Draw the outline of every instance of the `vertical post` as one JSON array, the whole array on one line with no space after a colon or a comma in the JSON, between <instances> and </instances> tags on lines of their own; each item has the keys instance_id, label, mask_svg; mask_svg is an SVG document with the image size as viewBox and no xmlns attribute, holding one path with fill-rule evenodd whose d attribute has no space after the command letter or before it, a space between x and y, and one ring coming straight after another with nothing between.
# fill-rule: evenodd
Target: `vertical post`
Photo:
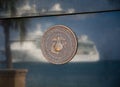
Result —
<instances>
[{"instance_id":1,"label":"vertical post","mask_svg":"<svg viewBox=\"0 0 120 87\"><path fill-rule=\"evenodd\" d=\"M0 87L26 87L26 78L27 70L25 69L3 69L5 70L0 70Z\"/></svg>"},{"instance_id":2,"label":"vertical post","mask_svg":"<svg viewBox=\"0 0 120 87\"><path fill-rule=\"evenodd\" d=\"M6 20L4 27L4 31L5 39L5 53L7 61L7 68L10 69L13 67L12 64L11 50L10 45L10 30L9 25Z\"/></svg>"}]
</instances>

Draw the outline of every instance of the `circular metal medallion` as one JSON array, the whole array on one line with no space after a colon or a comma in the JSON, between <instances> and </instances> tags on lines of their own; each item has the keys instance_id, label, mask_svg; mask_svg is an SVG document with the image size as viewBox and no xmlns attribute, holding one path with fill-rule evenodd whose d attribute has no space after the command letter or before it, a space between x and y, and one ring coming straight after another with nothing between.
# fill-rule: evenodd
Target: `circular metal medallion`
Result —
<instances>
[{"instance_id":1,"label":"circular metal medallion","mask_svg":"<svg viewBox=\"0 0 120 87\"><path fill-rule=\"evenodd\" d=\"M69 62L74 56L76 52L77 48L77 40L75 35L72 31L72 30L65 26L61 25L58 25L54 26L48 29L44 34L42 38L42 41L41 46L42 52L45 58L50 62L54 64L63 64Z\"/></svg>"}]
</instances>

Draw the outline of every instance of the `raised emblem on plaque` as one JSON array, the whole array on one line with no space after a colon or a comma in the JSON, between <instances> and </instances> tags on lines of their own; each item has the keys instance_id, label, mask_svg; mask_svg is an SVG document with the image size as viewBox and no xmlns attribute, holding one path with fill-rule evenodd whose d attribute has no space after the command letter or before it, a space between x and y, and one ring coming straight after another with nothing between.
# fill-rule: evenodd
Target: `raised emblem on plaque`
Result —
<instances>
[{"instance_id":1,"label":"raised emblem on plaque","mask_svg":"<svg viewBox=\"0 0 120 87\"><path fill-rule=\"evenodd\" d=\"M42 41L41 46L42 52L45 58L50 62L54 64L63 64L68 62L73 58L76 53L77 47L77 40L75 35L70 28L67 27L62 25L57 25L55 26L54 26L48 29L44 34L42 38Z\"/></svg>"}]
</instances>

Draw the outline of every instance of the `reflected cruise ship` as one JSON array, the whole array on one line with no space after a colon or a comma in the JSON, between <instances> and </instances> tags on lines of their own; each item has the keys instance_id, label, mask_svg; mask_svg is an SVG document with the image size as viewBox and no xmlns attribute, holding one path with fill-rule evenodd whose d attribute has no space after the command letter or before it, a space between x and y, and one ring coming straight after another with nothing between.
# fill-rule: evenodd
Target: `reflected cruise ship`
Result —
<instances>
[{"instance_id":1,"label":"reflected cruise ship","mask_svg":"<svg viewBox=\"0 0 120 87\"><path fill-rule=\"evenodd\" d=\"M75 57L72 61L76 62L80 62L80 61L85 62L89 62L92 61L90 62L94 61L98 61L99 59L99 54L95 44L94 43L94 42L89 39L87 35L80 35L82 36L78 37L78 49Z\"/></svg>"}]
</instances>

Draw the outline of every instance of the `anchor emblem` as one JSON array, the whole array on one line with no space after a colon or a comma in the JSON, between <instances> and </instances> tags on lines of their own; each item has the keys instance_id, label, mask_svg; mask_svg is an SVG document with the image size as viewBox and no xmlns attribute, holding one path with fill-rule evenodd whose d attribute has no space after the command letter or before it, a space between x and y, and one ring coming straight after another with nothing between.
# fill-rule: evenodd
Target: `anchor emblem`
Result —
<instances>
[{"instance_id":1,"label":"anchor emblem","mask_svg":"<svg viewBox=\"0 0 120 87\"><path fill-rule=\"evenodd\" d=\"M60 54L58 53L63 49L65 44L66 44L65 40L62 36L58 35L56 36L58 37L53 38L52 42L53 41L51 48L51 52L56 54Z\"/></svg>"}]
</instances>

